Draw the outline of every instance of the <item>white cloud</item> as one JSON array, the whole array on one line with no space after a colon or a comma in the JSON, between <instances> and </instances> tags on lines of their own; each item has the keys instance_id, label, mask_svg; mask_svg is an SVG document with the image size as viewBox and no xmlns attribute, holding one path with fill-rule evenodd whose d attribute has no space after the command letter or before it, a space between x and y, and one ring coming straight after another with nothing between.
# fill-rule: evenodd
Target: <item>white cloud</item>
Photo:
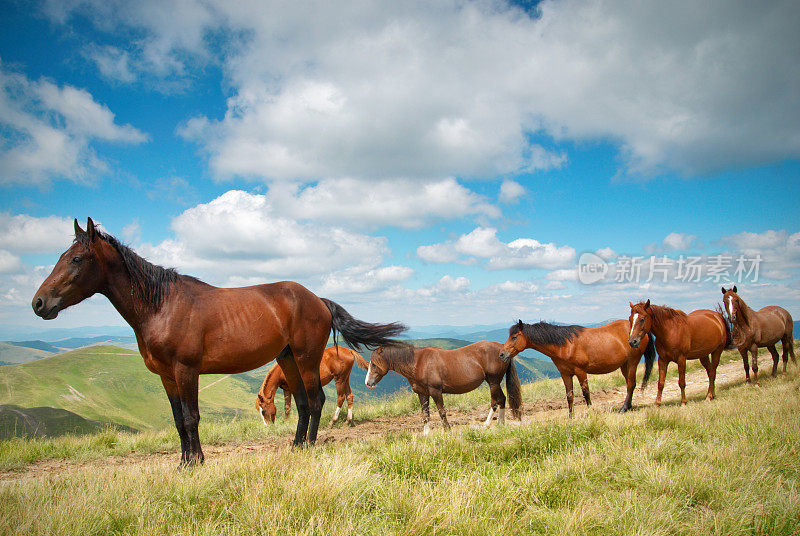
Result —
<instances>
[{"instance_id":1,"label":"white cloud","mask_svg":"<svg viewBox=\"0 0 800 536\"><path fill-rule=\"evenodd\" d=\"M105 106L96 102L87 91L67 85L60 87L46 80L32 81L22 75L7 71L0 63L0 123L7 131L0 152L0 183L24 183L43 184L57 177L82 182L108 170L107 164L95 154L91 142L98 140L121 143L143 143L148 136L131 126L116 124L114 114Z\"/></svg>"},{"instance_id":2,"label":"white cloud","mask_svg":"<svg viewBox=\"0 0 800 536\"><path fill-rule=\"evenodd\" d=\"M352 293L361 294L379 292L406 280L413 275L414 270L404 266L387 266L365 271L351 270L345 270L331 273L324 276L320 293L327 295L335 295L339 296Z\"/></svg>"},{"instance_id":3,"label":"white cloud","mask_svg":"<svg viewBox=\"0 0 800 536\"><path fill-rule=\"evenodd\" d=\"M697 239L697 236L674 232L672 232L664 238L663 243L664 250L686 250L690 249Z\"/></svg>"},{"instance_id":4,"label":"white cloud","mask_svg":"<svg viewBox=\"0 0 800 536\"><path fill-rule=\"evenodd\" d=\"M4 249L16 254L32 253L36 254L61 252L66 249L74 237L74 226L72 220L53 216L38 218L23 214L13 215L0 211L0 249Z\"/></svg>"},{"instance_id":5,"label":"white cloud","mask_svg":"<svg viewBox=\"0 0 800 536\"><path fill-rule=\"evenodd\" d=\"M526 194L526 190L522 185L515 181L507 179L502 182L499 195L500 202L509 203L514 203L518 202L520 198Z\"/></svg>"},{"instance_id":6,"label":"white cloud","mask_svg":"<svg viewBox=\"0 0 800 536\"><path fill-rule=\"evenodd\" d=\"M19 273L24 268L19 257L5 250L0 249L0 274Z\"/></svg>"},{"instance_id":7,"label":"white cloud","mask_svg":"<svg viewBox=\"0 0 800 536\"><path fill-rule=\"evenodd\" d=\"M760 256L766 265L766 270L772 270L780 279L784 278L786 268L800 268L800 231L792 234L785 230L769 230L761 233L745 232L723 237L720 242L731 247L735 253L739 253L751 258Z\"/></svg>"},{"instance_id":8,"label":"white cloud","mask_svg":"<svg viewBox=\"0 0 800 536\"><path fill-rule=\"evenodd\" d=\"M798 157L800 149L796 118L800 115L800 71L789 50L800 50L800 34L796 31L797 5L793 3L662 2L562 0L540 2L533 18L517 7L491 1L402 3L393 2L328 4L205 2L189 0L106 3L98 1L46 2L46 11L54 21L67 22L76 12L87 16L111 35L121 26L134 29L139 37L130 44L139 69L160 77L186 77L194 62L220 61L233 92L224 119L195 118L181 132L204 148L214 175L315 180L321 177L480 177L562 165L566 157L530 143L528 135L542 131L558 139L618 139L627 170L646 173L668 169L695 174Z\"/></svg>"},{"instance_id":9,"label":"white cloud","mask_svg":"<svg viewBox=\"0 0 800 536\"><path fill-rule=\"evenodd\" d=\"M567 265L575 259L575 249L569 246L558 246L552 243L542 243L532 238L520 238L506 244L496 237L497 229L493 228L478 227L469 233L462 235L454 241L417 247L417 255L423 260L434 263L441 262L475 263L480 259L487 259L484 265L489 270L542 268L553 269Z\"/></svg>"},{"instance_id":10,"label":"white cloud","mask_svg":"<svg viewBox=\"0 0 800 536\"><path fill-rule=\"evenodd\" d=\"M270 187L269 196L276 211L284 216L361 227L374 227L389 225L415 229L421 228L437 220L449 220L466 216L496 218L500 215L499 210L479 195L460 185L454 178L428 181L396 180L368 181L355 179L330 179L321 181L316 185L300 189L298 185L276 183Z\"/></svg>"},{"instance_id":11,"label":"white cloud","mask_svg":"<svg viewBox=\"0 0 800 536\"><path fill-rule=\"evenodd\" d=\"M242 278L255 277L265 280L319 277L333 271L348 268L356 272L364 272L378 268L388 250L385 238L352 233L336 227L299 222L276 215L268 196L232 190L207 203L198 205L185 211L172 221L175 237L154 246L145 244L139 250L153 262L176 267L189 273L198 273L219 283L234 277Z\"/></svg>"}]
</instances>

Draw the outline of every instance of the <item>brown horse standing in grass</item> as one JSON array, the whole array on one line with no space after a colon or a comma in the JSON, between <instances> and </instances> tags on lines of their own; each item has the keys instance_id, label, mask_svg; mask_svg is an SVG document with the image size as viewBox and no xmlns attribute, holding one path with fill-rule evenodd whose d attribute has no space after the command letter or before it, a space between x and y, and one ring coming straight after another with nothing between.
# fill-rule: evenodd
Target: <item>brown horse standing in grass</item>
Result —
<instances>
[{"instance_id":1,"label":"brown horse standing in grass","mask_svg":"<svg viewBox=\"0 0 800 536\"><path fill-rule=\"evenodd\" d=\"M61 257L32 300L33 312L45 319L54 319L60 311L98 293L105 295L134 331L140 352L148 369L160 376L171 406L175 423L181 442L181 466L202 463L203 457L199 436L198 379L200 374L238 373L255 369L276 358L295 397L299 418L293 444L315 443L324 397L320 381L320 363L331 329L338 330L349 345L374 347L395 342L392 338L406 329L400 324L370 324L355 319L336 303L317 296L293 281L238 288L217 288L192 277L150 263L110 236L97 230L90 218L85 232L75 220L75 240Z\"/></svg>"},{"instance_id":2,"label":"brown horse standing in grass","mask_svg":"<svg viewBox=\"0 0 800 536\"><path fill-rule=\"evenodd\" d=\"M501 344L489 341L481 341L458 349L446 350L436 347L419 348L406 344L381 346L372 352L365 383L371 389L391 370L407 378L413 391L418 394L422 409L425 434L429 433L429 398L433 397L445 429L450 429L443 402L443 394L461 394L474 390L485 381L490 385L491 407L483 427L490 427L494 413L498 411L498 423L504 424L506 397L499 383L505 375L509 402L514 417L521 420L521 387L513 359L500 357Z\"/></svg>"},{"instance_id":3,"label":"brown horse standing in grass","mask_svg":"<svg viewBox=\"0 0 800 536\"><path fill-rule=\"evenodd\" d=\"M778 306L768 306L756 311L750 308L737 293L737 286L729 290L722 288L724 307L734 328L734 342L742 357L747 383L750 379L747 352L751 352L751 364L753 371L753 382L757 384L758 362L758 347L766 347L772 356L773 360L772 377L777 375L779 360L776 344L781 341L782 348L783 372L785 376L789 355L796 364L793 346L793 320L789 312Z\"/></svg>"},{"instance_id":4,"label":"brown horse standing in grass","mask_svg":"<svg viewBox=\"0 0 800 536\"><path fill-rule=\"evenodd\" d=\"M325 349L320 365L320 378L322 387L334 379L337 391L337 406L328 426L332 426L338 418L343 405L346 399L348 405L347 418L347 423L353 426L353 397L349 382L350 375L354 362L364 369L368 369L368 363L357 351L344 347L334 346ZM277 389L281 388L284 393L284 399L285 417L289 416L291 405L291 392L285 377L280 367L276 363L268 372L257 396L256 406L265 424L274 423L277 410L274 401Z\"/></svg>"},{"instance_id":5,"label":"brown horse standing in grass","mask_svg":"<svg viewBox=\"0 0 800 536\"><path fill-rule=\"evenodd\" d=\"M655 404L660 405L669 362L677 362L679 377L678 383L681 391L682 406L687 403L685 392L685 371L687 359L699 359L708 374L709 384L707 399L715 399L715 377L721 354L730 341L730 330L724 319L718 312L710 310L696 310L687 315L682 311L666 307L653 305L648 301L636 304L630 303L631 315L629 320L631 327L629 342L632 347L638 347L644 334L650 333L655 336L655 343L658 354L659 377L657 394Z\"/></svg>"},{"instance_id":6,"label":"brown horse standing in grass","mask_svg":"<svg viewBox=\"0 0 800 536\"><path fill-rule=\"evenodd\" d=\"M501 357L513 357L529 347L549 356L561 374L565 387L570 416L573 416L573 377L577 375L587 407L591 405L587 374L604 374L620 369L626 381L627 395L621 411L625 412L631 408L633 392L635 388L637 367L644 354L646 370L642 388L644 388L655 358L655 353L652 340L645 333L642 349L631 348L627 341L630 326L626 320L617 320L603 326L590 328L575 325L569 326L562 326L541 322L534 324L525 324L520 319L517 324L510 326L508 339L504 345Z\"/></svg>"}]
</instances>

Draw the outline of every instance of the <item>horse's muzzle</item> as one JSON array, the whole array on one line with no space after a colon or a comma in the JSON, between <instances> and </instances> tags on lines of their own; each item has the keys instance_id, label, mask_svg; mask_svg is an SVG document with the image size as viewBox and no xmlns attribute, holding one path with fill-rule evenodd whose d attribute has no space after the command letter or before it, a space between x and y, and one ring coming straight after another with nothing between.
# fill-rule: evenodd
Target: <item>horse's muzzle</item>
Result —
<instances>
[{"instance_id":1,"label":"horse's muzzle","mask_svg":"<svg viewBox=\"0 0 800 536\"><path fill-rule=\"evenodd\" d=\"M509 353L504 350L499 353L499 357L501 361L505 364L507 364L511 359L511 354Z\"/></svg>"},{"instance_id":2,"label":"horse's muzzle","mask_svg":"<svg viewBox=\"0 0 800 536\"><path fill-rule=\"evenodd\" d=\"M641 342L641 339L639 338L635 338L637 339L629 339L629 345L633 348L638 348Z\"/></svg>"},{"instance_id":3,"label":"horse's muzzle","mask_svg":"<svg viewBox=\"0 0 800 536\"><path fill-rule=\"evenodd\" d=\"M46 320L55 319L60 311L61 297L54 300L50 300L44 296L36 295L32 301L32 307L35 314L40 317Z\"/></svg>"}]
</instances>

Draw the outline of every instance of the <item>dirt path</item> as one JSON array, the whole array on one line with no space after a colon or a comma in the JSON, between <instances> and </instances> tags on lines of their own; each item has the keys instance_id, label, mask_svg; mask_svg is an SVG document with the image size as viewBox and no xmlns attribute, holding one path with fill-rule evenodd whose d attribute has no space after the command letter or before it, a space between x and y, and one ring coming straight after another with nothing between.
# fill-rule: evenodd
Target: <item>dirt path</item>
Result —
<instances>
[{"instance_id":1,"label":"dirt path","mask_svg":"<svg viewBox=\"0 0 800 536\"><path fill-rule=\"evenodd\" d=\"M0 484L29 479L36 479L85 468L139 465L150 466L156 464L175 465L178 459L177 453L171 450L157 453L114 456L84 461L74 460L45 460L27 465L20 471L0 471ZM416 414L397 417L384 417L358 422L355 427L339 425L333 428L321 427L317 441L322 444L374 439L393 433L421 431L421 415ZM257 452L273 452L289 448L290 439L285 436L272 437L257 441L203 446L207 464L225 456ZM522 422L507 420L511 426L566 418L566 401L564 396L554 399L524 405ZM480 428L487 415L488 407L469 411L448 410L448 419L453 428ZM616 389L592 391L593 411L607 411L621 407L625 397L624 386ZM720 366L717 372L716 383L718 397L723 386L744 382L742 363L734 361ZM708 380L703 368L688 373L686 379L686 391L691 403L693 397L703 396L707 390ZM656 382L652 380L643 394L638 388L634 395L634 407L651 405L656 397ZM667 403L679 400L680 393L676 378L667 378L662 400ZM576 416L585 415L588 410L579 394L576 398ZM441 424L434 407L431 413L432 430L440 430Z\"/></svg>"}]
</instances>

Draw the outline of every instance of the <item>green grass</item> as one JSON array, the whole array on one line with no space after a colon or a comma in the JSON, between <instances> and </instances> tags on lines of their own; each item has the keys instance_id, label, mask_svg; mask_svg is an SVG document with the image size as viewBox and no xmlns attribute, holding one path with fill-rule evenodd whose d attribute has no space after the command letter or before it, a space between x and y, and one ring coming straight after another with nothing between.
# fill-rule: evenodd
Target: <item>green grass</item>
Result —
<instances>
[{"instance_id":1,"label":"green grass","mask_svg":"<svg viewBox=\"0 0 800 536\"><path fill-rule=\"evenodd\" d=\"M211 457L204 466L189 472L175 472L174 460L79 468L62 473L0 485L0 532L11 534L452 534L643 534L668 535L725 534L797 534L800 516L800 380L795 366L787 378L765 379L760 388L742 385L725 388L715 402L642 409L625 415L596 411L586 418L566 419L527 426L505 426L485 432L465 431L420 436L408 433L394 434L380 440L318 446L312 449Z\"/></svg>"}]
</instances>

